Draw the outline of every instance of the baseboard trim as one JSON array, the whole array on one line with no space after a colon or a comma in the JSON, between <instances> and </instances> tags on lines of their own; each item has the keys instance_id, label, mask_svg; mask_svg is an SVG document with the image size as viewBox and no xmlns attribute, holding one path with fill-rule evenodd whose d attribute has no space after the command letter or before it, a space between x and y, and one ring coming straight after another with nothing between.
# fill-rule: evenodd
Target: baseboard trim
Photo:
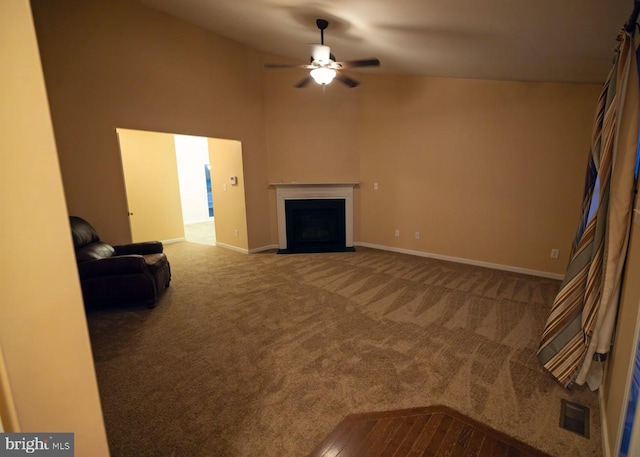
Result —
<instances>
[{"instance_id":1,"label":"baseboard trim","mask_svg":"<svg viewBox=\"0 0 640 457\"><path fill-rule=\"evenodd\" d=\"M560 274L505 265L475 260L448 256L426 252L386 246L363 242L356 242L355 245L360 246L383 250L424 257L453 262L489 268L547 278L562 280L564 275Z\"/></svg>"},{"instance_id":2,"label":"baseboard trim","mask_svg":"<svg viewBox=\"0 0 640 457\"><path fill-rule=\"evenodd\" d=\"M604 412L606 408L603 392L603 388L602 384L598 390L599 410L600 414L601 430L601 437L603 457L611 457L609 441L610 439L608 423L606 419Z\"/></svg>"},{"instance_id":3,"label":"baseboard trim","mask_svg":"<svg viewBox=\"0 0 640 457\"><path fill-rule=\"evenodd\" d=\"M164 240L160 241L164 244L169 244L187 241L185 237L180 237L182 238L176 238Z\"/></svg>"},{"instance_id":4,"label":"baseboard trim","mask_svg":"<svg viewBox=\"0 0 640 457\"><path fill-rule=\"evenodd\" d=\"M417 256L430 258L483 267L547 278L561 280L564 278L564 274L560 274L505 265L456 257L437 254L426 252L393 247L363 242L354 242L354 246L359 246ZM268 245L248 250L244 250L231 246L217 243L217 245L249 254L278 249L280 245L276 244Z\"/></svg>"},{"instance_id":5,"label":"baseboard trim","mask_svg":"<svg viewBox=\"0 0 640 457\"><path fill-rule=\"evenodd\" d=\"M250 254L262 252L272 250L276 250L280 247L279 246L278 244L271 244L273 245L268 245L256 248L251 249L247 252Z\"/></svg>"},{"instance_id":6,"label":"baseboard trim","mask_svg":"<svg viewBox=\"0 0 640 457\"><path fill-rule=\"evenodd\" d=\"M224 243L216 242L216 246L234 251L241 253L248 254L249 250L244 248L240 248L236 246L230 245Z\"/></svg>"}]
</instances>

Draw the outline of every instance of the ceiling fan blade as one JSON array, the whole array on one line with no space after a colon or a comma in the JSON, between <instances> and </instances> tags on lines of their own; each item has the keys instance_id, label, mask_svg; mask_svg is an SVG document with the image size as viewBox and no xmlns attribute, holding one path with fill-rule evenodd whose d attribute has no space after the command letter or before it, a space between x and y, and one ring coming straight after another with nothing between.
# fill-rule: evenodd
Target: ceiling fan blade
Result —
<instances>
[{"instance_id":1,"label":"ceiling fan blade","mask_svg":"<svg viewBox=\"0 0 640 457\"><path fill-rule=\"evenodd\" d=\"M264 68L291 68L296 67L295 65L281 64L264 64Z\"/></svg>"},{"instance_id":2,"label":"ceiling fan blade","mask_svg":"<svg viewBox=\"0 0 640 457\"><path fill-rule=\"evenodd\" d=\"M298 88L302 88L304 87L314 79L310 76L307 76L294 86L294 87Z\"/></svg>"},{"instance_id":3,"label":"ceiling fan blade","mask_svg":"<svg viewBox=\"0 0 640 457\"><path fill-rule=\"evenodd\" d=\"M351 61L338 62L344 69L350 68L360 67L373 66L380 66L380 61L376 58L372 58L368 59L355 60Z\"/></svg>"},{"instance_id":4,"label":"ceiling fan blade","mask_svg":"<svg viewBox=\"0 0 640 457\"><path fill-rule=\"evenodd\" d=\"M340 73L336 73L335 79L343 83L351 88L353 88L359 85L359 82L356 81Z\"/></svg>"}]
</instances>

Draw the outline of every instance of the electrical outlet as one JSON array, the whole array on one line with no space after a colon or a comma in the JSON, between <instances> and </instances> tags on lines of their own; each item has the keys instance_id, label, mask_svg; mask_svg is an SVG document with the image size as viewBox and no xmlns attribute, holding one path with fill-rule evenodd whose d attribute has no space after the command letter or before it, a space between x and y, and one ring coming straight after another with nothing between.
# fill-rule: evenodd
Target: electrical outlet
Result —
<instances>
[{"instance_id":1,"label":"electrical outlet","mask_svg":"<svg viewBox=\"0 0 640 457\"><path fill-rule=\"evenodd\" d=\"M240 230L236 229L234 231L234 236L237 237L239 236L239 231Z\"/></svg>"},{"instance_id":2,"label":"electrical outlet","mask_svg":"<svg viewBox=\"0 0 640 457\"><path fill-rule=\"evenodd\" d=\"M420 232L415 232L415 239L418 240L420 239Z\"/></svg>"},{"instance_id":3,"label":"electrical outlet","mask_svg":"<svg viewBox=\"0 0 640 457\"><path fill-rule=\"evenodd\" d=\"M375 189L376 191L379 190L379 185L377 182L373 184L374 191Z\"/></svg>"},{"instance_id":4,"label":"electrical outlet","mask_svg":"<svg viewBox=\"0 0 640 457\"><path fill-rule=\"evenodd\" d=\"M399 237L400 235L400 231L399 229L395 229L394 237L395 235L395 237Z\"/></svg>"},{"instance_id":5,"label":"electrical outlet","mask_svg":"<svg viewBox=\"0 0 640 457\"><path fill-rule=\"evenodd\" d=\"M559 249L552 249L551 252L550 257L554 259L558 259L559 257Z\"/></svg>"}]
</instances>

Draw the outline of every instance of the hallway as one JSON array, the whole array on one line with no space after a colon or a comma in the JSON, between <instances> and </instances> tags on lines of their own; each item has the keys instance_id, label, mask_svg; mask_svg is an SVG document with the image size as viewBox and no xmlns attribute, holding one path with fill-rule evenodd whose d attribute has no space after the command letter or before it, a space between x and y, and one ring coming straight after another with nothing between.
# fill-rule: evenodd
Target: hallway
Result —
<instances>
[{"instance_id":1,"label":"hallway","mask_svg":"<svg viewBox=\"0 0 640 457\"><path fill-rule=\"evenodd\" d=\"M216 245L216 239L214 219L213 218L208 221L191 224L187 224L184 226L185 232L185 237L187 241L196 243L212 245Z\"/></svg>"}]
</instances>

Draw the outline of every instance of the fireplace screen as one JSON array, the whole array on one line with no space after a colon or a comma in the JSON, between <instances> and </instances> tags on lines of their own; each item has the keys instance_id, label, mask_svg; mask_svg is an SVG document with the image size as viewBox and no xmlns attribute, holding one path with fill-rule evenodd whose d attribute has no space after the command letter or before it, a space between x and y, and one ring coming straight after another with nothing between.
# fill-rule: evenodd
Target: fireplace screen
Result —
<instances>
[{"instance_id":1,"label":"fireplace screen","mask_svg":"<svg viewBox=\"0 0 640 457\"><path fill-rule=\"evenodd\" d=\"M293 199L285 201L286 228L287 234L287 249L282 253L327 252L346 251L345 229L345 199Z\"/></svg>"}]
</instances>

